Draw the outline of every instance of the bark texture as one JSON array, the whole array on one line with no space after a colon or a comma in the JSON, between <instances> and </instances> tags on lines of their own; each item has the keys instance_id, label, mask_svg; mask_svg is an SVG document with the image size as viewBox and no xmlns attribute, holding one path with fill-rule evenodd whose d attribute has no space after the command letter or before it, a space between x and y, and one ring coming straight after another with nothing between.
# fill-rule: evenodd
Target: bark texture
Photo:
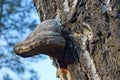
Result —
<instances>
[{"instance_id":1,"label":"bark texture","mask_svg":"<svg viewBox=\"0 0 120 80\"><path fill-rule=\"evenodd\" d=\"M64 37L66 41L66 45L64 51L64 59L63 57L64 62L60 63L60 61L58 61L60 65L65 65L65 66L69 71L69 75L67 75L71 78L67 78L64 76L62 76L61 80L120 80L120 0L34 0L35 5L41 20L42 21L49 19L54 19L61 20L62 28L61 26L63 37ZM55 59L54 59L55 65L56 63ZM97 77L94 76L97 74Z\"/></svg>"}]
</instances>

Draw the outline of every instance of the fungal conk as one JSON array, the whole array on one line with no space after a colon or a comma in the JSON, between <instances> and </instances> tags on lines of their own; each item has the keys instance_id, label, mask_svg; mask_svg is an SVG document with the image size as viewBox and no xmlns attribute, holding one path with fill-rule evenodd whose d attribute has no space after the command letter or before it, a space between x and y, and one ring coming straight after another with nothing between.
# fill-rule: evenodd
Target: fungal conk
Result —
<instances>
[{"instance_id":1,"label":"fungal conk","mask_svg":"<svg viewBox=\"0 0 120 80\"><path fill-rule=\"evenodd\" d=\"M61 30L59 25L56 21L55 19L50 19L52 20L48 20L44 21L38 25L35 29L25 40L21 41L16 44L14 49L16 53L17 54L23 57L28 57L33 56L39 54L44 54L48 55L52 57L58 58L62 56L60 55L62 55L65 44L65 40L64 39L61 35Z\"/></svg>"}]
</instances>

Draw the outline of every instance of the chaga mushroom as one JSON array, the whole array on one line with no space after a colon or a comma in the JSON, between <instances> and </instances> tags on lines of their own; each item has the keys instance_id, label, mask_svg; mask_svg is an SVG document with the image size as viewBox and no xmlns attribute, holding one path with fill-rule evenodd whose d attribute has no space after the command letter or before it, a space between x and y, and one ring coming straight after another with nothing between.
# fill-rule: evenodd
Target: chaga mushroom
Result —
<instances>
[{"instance_id":1,"label":"chaga mushroom","mask_svg":"<svg viewBox=\"0 0 120 80\"><path fill-rule=\"evenodd\" d=\"M39 54L45 54L55 58L58 58L62 56L63 54L64 47L65 45L65 41L63 37L61 36L61 32L60 25L57 25L59 24L55 21L57 20L52 19L50 20L48 20L44 21L38 25L34 31L23 41L20 41L20 42L16 44L14 49L16 53L17 54L23 57L28 57L33 56Z\"/></svg>"}]
</instances>

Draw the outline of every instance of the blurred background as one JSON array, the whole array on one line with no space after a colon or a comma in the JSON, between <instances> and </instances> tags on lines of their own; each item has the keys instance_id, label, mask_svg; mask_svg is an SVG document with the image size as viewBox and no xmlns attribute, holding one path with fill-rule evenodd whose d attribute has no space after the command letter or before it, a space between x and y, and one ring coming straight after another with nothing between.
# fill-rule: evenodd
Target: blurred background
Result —
<instances>
[{"instance_id":1,"label":"blurred background","mask_svg":"<svg viewBox=\"0 0 120 80\"><path fill-rule=\"evenodd\" d=\"M15 43L16 43L21 40L24 40L28 34L29 35L32 32L36 25L40 23L39 18L36 11L35 7L32 0L0 0L0 80L60 80L56 78L56 68L52 66L52 63L48 56L42 55L38 55L33 57L27 58L22 58L18 56L14 53L14 47Z\"/></svg>"}]
</instances>

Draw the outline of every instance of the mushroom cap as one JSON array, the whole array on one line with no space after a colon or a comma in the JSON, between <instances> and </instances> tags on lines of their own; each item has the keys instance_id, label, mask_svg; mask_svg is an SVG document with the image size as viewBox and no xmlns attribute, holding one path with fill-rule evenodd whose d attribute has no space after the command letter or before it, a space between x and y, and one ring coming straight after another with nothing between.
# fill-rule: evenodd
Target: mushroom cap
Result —
<instances>
[{"instance_id":1,"label":"mushroom cap","mask_svg":"<svg viewBox=\"0 0 120 80\"><path fill-rule=\"evenodd\" d=\"M51 19L53 20L47 20L43 22L39 25L36 28L24 41L20 41L20 42L16 44L14 49L16 53L17 54L23 57L28 57L33 56L39 54L44 54L49 55L49 56L58 58L59 57L63 54L63 52L65 44L65 39L61 36L61 32L60 27L55 20Z\"/></svg>"}]
</instances>

